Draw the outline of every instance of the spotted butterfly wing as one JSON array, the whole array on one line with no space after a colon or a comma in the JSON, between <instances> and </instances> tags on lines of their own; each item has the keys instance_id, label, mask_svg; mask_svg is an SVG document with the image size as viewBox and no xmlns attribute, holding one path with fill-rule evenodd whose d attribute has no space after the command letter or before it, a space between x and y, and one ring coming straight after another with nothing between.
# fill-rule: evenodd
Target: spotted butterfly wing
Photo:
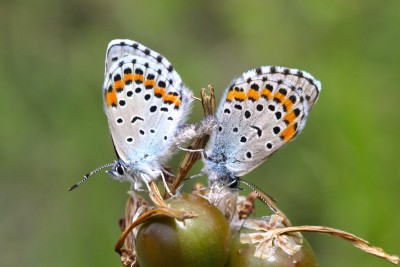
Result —
<instances>
[{"instance_id":1,"label":"spotted butterfly wing","mask_svg":"<svg viewBox=\"0 0 400 267\"><path fill-rule=\"evenodd\" d=\"M115 179L137 181L137 173L147 174L146 179L153 179L160 174L161 165L170 155L174 147L174 136L179 126L183 124L191 103L191 92L184 86L180 77L168 60L161 55L136 42L129 40L114 40L109 43L106 55L105 70L105 79L103 87L104 104L110 130L115 149L119 159L114 168L110 173Z\"/></svg>"},{"instance_id":2,"label":"spotted butterfly wing","mask_svg":"<svg viewBox=\"0 0 400 267\"><path fill-rule=\"evenodd\" d=\"M277 150L292 140L303 129L308 115L318 98L322 85L309 74L301 70L269 66L264 66L244 73L232 82L226 91L216 114L218 124L210 139L209 148L206 152L204 172L208 174L211 183L215 180L230 184L234 183L237 178L246 174L261 164Z\"/></svg>"}]
</instances>

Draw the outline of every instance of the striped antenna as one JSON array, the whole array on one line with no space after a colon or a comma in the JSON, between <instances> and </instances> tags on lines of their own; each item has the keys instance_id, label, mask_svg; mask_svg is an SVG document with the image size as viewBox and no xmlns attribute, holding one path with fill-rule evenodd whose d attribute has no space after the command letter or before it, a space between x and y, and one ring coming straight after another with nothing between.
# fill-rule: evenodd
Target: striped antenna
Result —
<instances>
[{"instance_id":1,"label":"striped antenna","mask_svg":"<svg viewBox=\"0 0 400 267\"><path fill-rule=\"evenodd\" d=\"M95 174L101 170L105 168L110 167L114 165L114 163L107 163L84 175L82 180L81 180L75 184L71 186L68 190L69 191L71 191L79 186L84 182L90 177Z\"/></svg>"},{"instance_id":2,"label":"striped antenna","mask_svg":"<svg viewBox=\"0 0 400 267\"><path fill-rule=\"evenodd\" d=\"M240 182L244 184L253 189L261 200L276 214L278 213L277 209L273 207L274 203L276 203L276 200L271 196L262 191L262 190L252 183L248 181L240 179Z\"/></svg>"}]
</instances>

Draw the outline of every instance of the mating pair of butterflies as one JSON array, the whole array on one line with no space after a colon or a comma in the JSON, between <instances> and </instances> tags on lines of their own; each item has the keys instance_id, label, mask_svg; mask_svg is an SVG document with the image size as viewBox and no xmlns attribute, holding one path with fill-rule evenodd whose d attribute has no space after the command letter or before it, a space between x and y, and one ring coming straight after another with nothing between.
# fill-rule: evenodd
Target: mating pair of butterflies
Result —
<instances>
[{"instance_id":1,"label":"mating pair of butterflies","mask_svg":"<svg viewBox=\"0 0 400 267\"><path fill-rule=\"evenodd\" d=\"M193 97L192 93L183 83L179 75L165 57L134 41L117 39L110 42L107 49L105 64L105 79L103 87L104 106L113 143L118 159L114 163L105 165L86 175L82 181L70 188L74 189L92 174L105 167L113 167L107 172L115 179L133 183L135 188L163 176L163 165L177 147L180 133L185 128L184 123L189 112ZM281 67L263 66L246 72L234 80L225 92L214 119L210 121L211 137L203 158L204 164L203 172L208 176L210 185L217 182L233 188L238 187L240 178L261 164L276 151L294 138L304 128L306 120L318 97L321 89L321 84L308 73L300 70Z\"/></svg>"}]
</instances>

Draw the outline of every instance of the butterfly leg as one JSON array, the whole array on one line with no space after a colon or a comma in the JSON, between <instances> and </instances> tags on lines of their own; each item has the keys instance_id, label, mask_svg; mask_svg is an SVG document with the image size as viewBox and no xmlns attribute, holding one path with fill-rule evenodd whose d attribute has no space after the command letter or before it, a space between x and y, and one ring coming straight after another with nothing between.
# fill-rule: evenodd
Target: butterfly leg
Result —
<instances>
[{"instance_id":1,"label":"butterfly leg","mask_svg":"<svg viewBox=\"0 0 400 267\"><path fill-rule=\"evenodd\" d=\"M177 146L180 150L188 152L204 152L204 149L190 149L184 148L180 146Z\"/></svg>"},{"instance_id":2,"label":"butterfly leg","mask_svg":"<svg viewBox=\"0 0 400 267\"><path fill-rule=\"evenodd\" d=\"M171 192L168 185L166 181L166 179L162 171L161 170L160 174L165 188L169 195L172 197L174 196Z\"/></svg>"}]
</instances>

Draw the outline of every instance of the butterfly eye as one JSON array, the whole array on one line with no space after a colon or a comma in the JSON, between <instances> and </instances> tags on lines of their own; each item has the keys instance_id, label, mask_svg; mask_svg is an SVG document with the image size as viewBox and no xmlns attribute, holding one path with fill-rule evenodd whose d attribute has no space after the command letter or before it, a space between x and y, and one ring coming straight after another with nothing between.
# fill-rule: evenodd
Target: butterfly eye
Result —
<instances>
[{"instance_id":1,"label":"butterfly eye","mask_svg":"<svg viewBox=\"0 0 400 267\"><path fill-rule=\"evenodd\" d=\"M238 186L239 188L240 179L237 177L235 177L230 183L229 181L228 187L232 189L239 189Z\"/></svg>"},{"instance_id":2,"label":"butterfly eye","mask_svg":"<svg viewBox=\"0 0 400 267\"><path fill-rule=\"evenodd\" d=\"M119 175L124 175L125 171L124 167L122 165L118 164L116 167L116 170Z\"/></svg>"}]
</instances>

